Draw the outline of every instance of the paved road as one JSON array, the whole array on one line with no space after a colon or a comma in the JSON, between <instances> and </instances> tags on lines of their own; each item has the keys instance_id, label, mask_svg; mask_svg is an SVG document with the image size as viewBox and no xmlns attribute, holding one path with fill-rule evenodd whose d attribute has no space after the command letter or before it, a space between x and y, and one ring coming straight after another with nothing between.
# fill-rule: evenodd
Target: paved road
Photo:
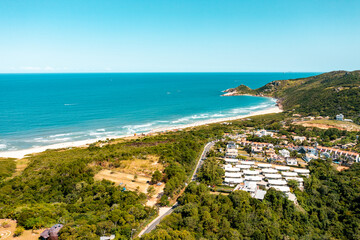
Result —
<instances>
[{"instance_id":1,"label":"paved road","mask_svg":"<svg viewBox=\"0 0 360 240\"><path fill-rule=\"evenodd\" d=\"M205 146L203 151L197 164L192 176L191 181L195 181L196 180L198 171L203 163L203 161L206 157L207 154L212 146L214 146L215 142L216 141L212 141L212 142L207 143Z\"/></svg>"},{"instance_id":2,"label":"paved road","mask_svg":"<svg viewBox=\"0 0 360 240\"><path fill-rule=\"evenodd\" d=\"M174 211L177 206L178 208L178 203L176 202L170 209L155 219L148 225L146 226L145 230L141 231L138 237L140 237L144 234L148 233L155 229L156 227L164 217L170 214ZM203 163L203 161L206 157L207 154L212 146L214 146L215 142L216 141L213 141L206 144L202 153L199 159L192 176L190 182L191 182L196 180L198 171Z\"/></svg>"},{"instance_id":3,"label":"paved road","mask_svg":"<svg viewBox=\"0 0 360 240\"><path fill-rule=\"evenodd\" d=\"M175 205L172 206L171 209L170 209L162 215L154 220L147 226L145 230L140 233L138 237L140 237L144 234L150 233L150 232L156 228L156 227L164 217L172 213L174 210L178 205L177 201L175 204Z\"/></svg>"}]
</instances>

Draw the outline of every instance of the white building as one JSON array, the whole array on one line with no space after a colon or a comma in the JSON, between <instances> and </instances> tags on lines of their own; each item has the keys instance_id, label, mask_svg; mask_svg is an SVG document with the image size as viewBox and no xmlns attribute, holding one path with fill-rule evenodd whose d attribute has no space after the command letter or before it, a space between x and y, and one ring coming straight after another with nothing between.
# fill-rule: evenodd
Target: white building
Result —
<instances>
[{"instance_id":1,"label":"white building","mask_svg":"<svg viewBox=\"0 0 360 240\"><path fill-rule=\"evenodd\" d=\"M110 235L112 236L104 236L100 237L100 240L111 240L115 239L115 235Z\"/></svg>"},{"instance_id":2,"label":"white building","mask_svg":"<svg viewBox=\"0 0 360 240\"><path fill-rule=\"evenodd\" d=\"M225 178L224 182L226 183L224 184L233 185L234 185L242 183L244 180L243 178Z\"/></svg>"},{"instance_id":3,"label":"white building","mask_svg":"<svg viewBox=\"0 0 360 240\"><path fill-rule=\"evenodd\" d=\"M278 170L271 168L266 168L261 170L263 174L273 174L278 173Z\"/></svg>"},{"instance_id":4,"label":"white building","mask_svg":"<svg viewBox=\"0 0 360 240\"><path fill-rule=\"evenodd\" d=\"M233 167L225 166L225 171L228 172L240 172L240 168Z\"/></svg>"},{"instance_id":5,"label":"white building","mask_svg":"<svg viewBox=\"0 0 360 240\"><path fill-rule=\"evenodd\" d=\"M241 164L246 165L255 165L255 161L240 161Z\"/></svg>"},{"instance_id":6,"label":"white building","mask_svg":"<svg viewBox=\"0 0 360 240\"><path fill-rule=\"evenodd\" d=\"M241 190L249 192L255 192L257 188L257 182L250 181L246 181L245 180L244 185L241 189Z\"/></svg>"},{"instance_id":7,"label":"white building","mask_svg":"<svg viewBox=\"0 0 360 240\"><path fill-rule=\"evenodd\" d=\"M310 172L308 169L294 169L294 173L295 172L301 175L308 176Z\"/></svg>"},{"instance_id":8,"label":"white building","mask_svg":"<svg viewBox=\"0 0 360 240\"><path fill-rule=\"evenodd\" d=\"M286 160L286 164L289 165L294 166L298 165L297 159L295 158L287 158Z\"/></svg>"},{"instance_id":9,"label":"white building","mask_svg":"<svg viewBox=\"0 0 360 240\"><path fill-rule=\"evenodd\" d=\"M345 120L344 119L344 115L343 114L340 114L336 115L336 120L341 121Z\"/></svg>"},{"instance_id":10,"label":"white building","mask_svg":"<svg viewBox=\"0 0 360 240\"><path fill-rule=\"evenodd\" d=\"M296 172L281 172L281 174L285 177L297 177L298 175L298 173Z\"/></svg>"},{"instance_id":11,"label":"white building","mask_svg":"<svg viewBox=\"0 0 360 240\"><path fill-rule=\"evenodd\" d=\"M256 165L260 168L271 168L272 166L272 164L262 163L260 163Z\"/></svg>"},{"instance_id":12,"label":"white building","mask_svg":"<svg viewBox=\"0 0 360 240\"><path fill-rule=\"evenodd\" d=\"M241 170L246 169L250 169L251 167L251 165L247 165L240 164L236 165L235 166L235 167L241 169Z\"/></svg>"},{"instance_id":13,"label":"white building","mask_svg":"<svg viewBox=\"0 0 360 240\"><path fill-rule=\"evenodd\" d=\"M268 182L270 186L283 186L287 185L287 182L285 180L281 180L275 179L277 180L273 179L269 179Z\"/></svg>"},{"instance_id":14,"label":"white building","mask_svg":"<svg viewBox=\"0 0 360 240\"><path fill-rule=\"evenodd\" d=\"M260 181L264 178L263 177L258 175L259 176L245 176L245 181L259 182Z\"/></svg>"},{"instance_id":15,"label":"white building","mask_svg":"<svg viewBox=\"0 0 360 240\"><path fill-rule=\"evenodd\" d=\"M267 191L259 189L256 189L256 190L253 195L254 198L256 199L263 200L265 196Z\"/></svg>"},{"instance_id":16,"label":"white building","mask_svg":"<svg viewBox=\"0 0 360 240\"><path fill-rule=\"evenodd\" d=\"M271 132L266 131L266 130L263 129L258 131L254 134L258 137L262 137L267 136L273 137L273 133Z\"/></svg>"},{"instance_id":17,"label":"white building","mask_svg":"<svg viewBox=\"0 0 360 240\"><path fill-rule=\"evenodd\" d=\"M260 146L252 146L251 149L252 152L255 153L262 153L263 152L263 148Z\"/></svg>"},{"instance_id":18,"label":"white building","mask_svg":"<svg viewBox=\"0 0 360 240\"><path fill-rule=\"evenodd\" d=\"M306 140L306 137L302 136L294 136L293 139L294 141L298 141L302 142Z\"/></svg>"},{"instance_id":19,"label":"white building","mask_svg":"<svg viewBox=\"0 0 360 240\"><path fill-rule=\"evenodd\" d=\"M238 154L238 150L236 149L227 149L225 155L227 158L237 158Z\"/></svg>"},{"instance_id":20,"label":"white building","mask_svg":"<svg viewBox=\"0 0 360 240\"><path fill-rule=\"evenodd\" d=\"M273 188L279 191L286 193L290 193L290 188L287 186L281 186L273 185L275 186L270 186Z\"/></svg>"},{"instance_id":21,"label":"white building","mask_svg":"<svg viewBox=\"0 0 360 240\"><path fill-rule=\"evenodd\" d=\"M226 163L236 163L234 164L238 163L238 159L232 158L226 158L224 159Z\"/></svg>"},{"instance_id":22,"label":"white building","mask_svg":"<svg viewBox=\"0 0 360 240\"><path fill-rule=\"evenodd\" d=\"M240 172L225 172L225 178L240 178L242 177L242 173Z\"/></svg>"},{"instance_id":23,"label":"white building","mask_svg":"<svg viewBox=\"0 0 360 240\"><path fill-rule=\"evenodd\" d=\"M279 171L289 171L290 169L290 167L286 166L276 166L275 169L277 169Z\"/></svg>"},{"instance_id":24,"label":"white building","mask_svg":"<svg viewBox=\"0 0 360 240\"><path fill-rule=\"evenodd\" d=\"M279 174L264 174L265 178L268 179L280 179L283 177Z\"/></svg>"},{"instance_id":25,"label":"white building","mask_svg":"<svg viewBox=\"0 0 360 240\"><path fill-rule=\"evenodd\" d=\"M279 150L279 154L286 158L290 157L290 152L286 149L281 149L283 150Z\"/></svg>"},{"instance_id":26,"label":"white building","mask_svg":"<svg viewBox=\"0 0 360 240\"><path fill-rule=\"evenodd\" d=\"M235 142L229 142L226 147L228 149L237 149L237 144L236 146Z\"/></svg>"},{"instance_id":27,"label":"white building","mask_svg":"<svg viewBox=\"0 0 360 240\"><path fill-rule=\"evenodd\" d=\"M261 173L259 171L253 170L245 170L242 172L246 175L258 175Z\"/></svg>"}]
</instances>

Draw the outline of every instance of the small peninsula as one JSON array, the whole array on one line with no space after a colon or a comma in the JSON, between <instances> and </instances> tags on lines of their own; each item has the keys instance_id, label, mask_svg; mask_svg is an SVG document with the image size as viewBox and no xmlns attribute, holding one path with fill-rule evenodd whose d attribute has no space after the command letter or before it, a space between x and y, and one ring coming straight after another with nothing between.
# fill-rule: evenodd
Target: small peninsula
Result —
<instances>
[{"instance_id":1,"label":"small peninsula","mask_svg":"<svg viewBox=\"0 0 360 240\"><path fill-rule=\"evenodd\" d=\"M334 71L310 77L295 79L273 81L257 89L252 89L245 85L241 85L235 88L228 89L223 92L227 92L222 96L250 95L254 96L271 97L278 99L278 105L286 111L293 111L300 113L308 113L312 115L327 115L333 117L338 114L341 113L353 119L354 121L359 122L360 118L358 111L360 104L358 100L360 96L360 70L350 72L346 71Z\"/></svg>"}]
</instances>

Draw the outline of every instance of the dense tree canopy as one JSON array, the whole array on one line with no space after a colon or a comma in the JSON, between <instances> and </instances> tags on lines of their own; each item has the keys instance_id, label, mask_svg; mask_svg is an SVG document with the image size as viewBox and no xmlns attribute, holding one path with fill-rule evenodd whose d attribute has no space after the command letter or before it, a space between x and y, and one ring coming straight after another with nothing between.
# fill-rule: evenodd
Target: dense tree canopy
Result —
<instances>
[{"instance_id":1,"label":"dense tree canopy","mask_svg":"<svg viewBox=\"0 0 360 240\"><path fill-rule=\"evenodd\" d=\"M356 239L360 238L360 164L355 164L348 170L341 172L336 171L329 162L318 160L310 164L311 176L305 183L305 191L301 191L294 185L294 190L301 206L296 206L281 193L272 189L268 190L264 200L260 201L250 197L249 193L242 191L236 191L227 196L223 195L211 195L205 185L190 184L185 193L179 200L180 205L173 214L165 218L156 230L144 236L143 239L256 239ZM160 238L165 231L169 238Z\"/></svg>"}]
</instances>

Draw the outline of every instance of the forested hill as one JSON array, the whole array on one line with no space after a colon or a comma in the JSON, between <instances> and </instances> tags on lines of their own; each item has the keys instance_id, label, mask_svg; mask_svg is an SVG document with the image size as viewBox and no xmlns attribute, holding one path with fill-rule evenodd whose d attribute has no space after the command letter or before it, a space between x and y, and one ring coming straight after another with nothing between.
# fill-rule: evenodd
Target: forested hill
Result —
<instances>
[{"instance_id":1,"label":"forested hill","mask_svg":"<svg viewBox=\"0 0 360 240\"><path fill-rule=\"evenodd\" d=\"M260 96L276 97L285 110L291 110L295 108L296 112L314 115L320 114L321 115L335 116L337 114L342 113L347 117L359 120L360 106L360 70L351 72L343 71L335 71L305 78L273 81L257 89L251 89L245 85L241 85L236 88L229 89L225 92L231 93L227 95L242 95L246 94Z\"/></svg>"}]
</instances>

